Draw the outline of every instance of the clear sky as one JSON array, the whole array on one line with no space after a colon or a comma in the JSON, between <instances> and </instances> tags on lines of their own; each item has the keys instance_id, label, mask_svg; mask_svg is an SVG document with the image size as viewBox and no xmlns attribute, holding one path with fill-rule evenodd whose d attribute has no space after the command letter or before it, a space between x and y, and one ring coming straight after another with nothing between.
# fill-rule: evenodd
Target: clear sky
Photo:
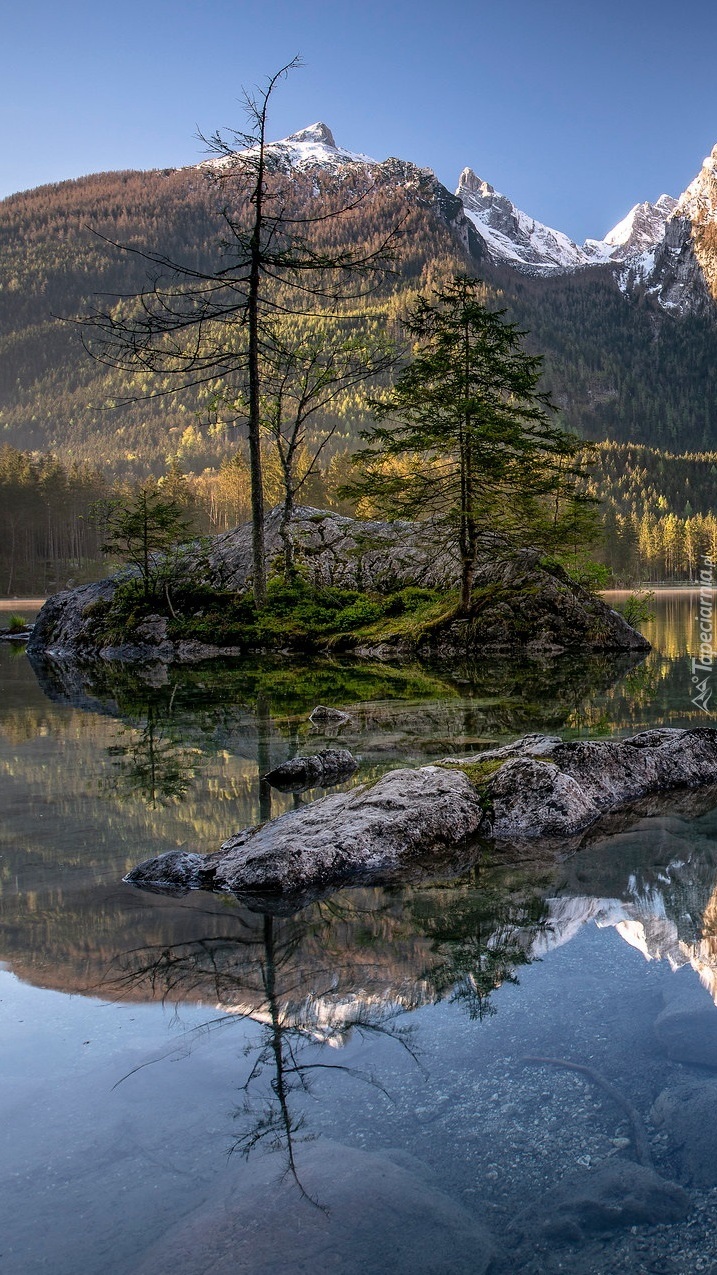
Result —
<instances>
[{"instance_id":1,"label":"clear sky","mask_svg":"<svg viewBox=\"0 0 717 1275\"><path fill-rule=\"evenodd\" d=\"M450 189L467 164L526 211L577 239L603 235L637 201L681 193L717 140L717 0L609 0L589 8L574 0L383 0L120 0L23 0L1 0L3 52L0 82L0 195L99 170L177 166L200 161L204 153L194 134L242 124L241 87L254 85L298 52L305 63L276 94L271 133L278 138L319 119L330 125L338 143L382 159L393 154L431 167Z\"/></svg>"}]
</instances>

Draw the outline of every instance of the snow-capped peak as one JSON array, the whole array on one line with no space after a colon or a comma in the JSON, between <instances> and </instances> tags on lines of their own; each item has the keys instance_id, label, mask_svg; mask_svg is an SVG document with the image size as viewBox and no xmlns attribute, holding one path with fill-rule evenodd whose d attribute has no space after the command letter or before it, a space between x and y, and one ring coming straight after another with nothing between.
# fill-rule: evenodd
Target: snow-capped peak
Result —
<instances>
[{"instance_id":1,"label":"snow-capped peak","mask_svg":"<svg viewBox=\"0 0 717 1275\"><path fill-rule=\"evenodd\" d=\"M301 144L305 143L316 144L324 144L333 149L337 149L334 137L330 128L322 122L317 122L292 134L283 141L287 143Z\"/></svg>"},{"instance_id":2,"label":"snow-capped peak","mask_svg":"<svg viewBox=\"0 0 717 1275\"><path fill-rule=\"evenodd\" d=\"M323 122L316 122L280 140L266 144L266 154L278 168L285 171L295 170L304 172L314 169L336 170L348 164L374 165L377 161L364 154L352 152L344 148L337 146L331 129ZM225 170L235 162L235 155L228 154L205 162L199 166ZM256 153L256 148L252 147L238 153L250 157Z\"/></svg>"},{"instance_id":3,"label":"snow-capped peak","mask_svg":"<svg viewBox=\"0 0 717 1275\"><path fill-rule=\"evenodd\" d=\"M666 224L679 202L668 194L662 194L654 204L647 202L636 204L624 218L601 240L586 240L584 248L594 261L623 261L629 257L652 252L664 238Z\"/></svg>"},{"instance_id":4,"label":"snow-capped peak","mask_svg":"<svg viewBox=\"0 0 717 1275\"><path fill-rule=\"evenodd\" d=\"M325 168L334 168L349 164L373 164L377 162L363 153L355 153L337 145L331 130L324 122L317 122L290 135L286 138L270 144L269 149L273 155L289 164L292 169L305 170L318 167Z\"/></svg>"},{"instance_id":5,"label":"snow-capped peak","mask_svg":"<svg viewBox=\"0 0 717 1275\"><path fill-rule=\"evenodd\" d=\"M471 168L465 168L461 175L456 193L493 259L551 270L565 270L589 263L589 256L566 235L539 222L520 210L504 195L498 192L487 182L477 176Z\"/></svg>"}]
</instances>

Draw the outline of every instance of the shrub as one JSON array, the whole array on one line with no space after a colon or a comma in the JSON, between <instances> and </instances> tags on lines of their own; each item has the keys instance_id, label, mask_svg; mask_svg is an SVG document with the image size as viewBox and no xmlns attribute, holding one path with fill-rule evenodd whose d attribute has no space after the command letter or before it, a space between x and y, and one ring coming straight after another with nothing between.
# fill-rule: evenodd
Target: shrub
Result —
<instances>
[{"instance_id":1,"label":"shrub","mask_svg":"<svg viewBox=\"0 0 717 1275\"><path fill-rule=\"evenodd\" d=\"M651 607L654 600L654 591L637 590L621 603L614 608L619 611L630 625L635 628L654 619L655 614Z\"/></svg>"}]
</instances>

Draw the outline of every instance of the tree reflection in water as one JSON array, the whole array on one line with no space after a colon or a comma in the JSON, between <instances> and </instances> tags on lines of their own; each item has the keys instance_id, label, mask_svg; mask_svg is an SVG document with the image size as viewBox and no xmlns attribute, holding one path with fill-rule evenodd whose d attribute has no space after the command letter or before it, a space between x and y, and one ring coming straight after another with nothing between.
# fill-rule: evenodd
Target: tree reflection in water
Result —
<instances>
[{"instance_id":1,"label":"tree reflection in water","mask_svg":"<svg viewBox=\"0 0 717 1275\"><path fill-rule=\"evenodd\" d=\"M367 893L368 904L358 892L345 891L287 917L227 907L225 929L207 937L128 952L113 983L119 994L160 996L164 1001L213 1000L224 1013L213 1025L249 1018L260 1028L245 1048L248 1071L239 1087L242 1097L233 1117L239 1126L230 1149L248 1158L259 1147L282 1155L284 1176L291 1176L301 1193L321 1208L321 1202L308 1195L300 1179L295 1153L297 1141L311 1140L305 1098L314 1094L314 1084L327 1073L339 1073L374 1087L391 1101L392 1095L375 1069L376 1051L368 1068L341 1061L326 1050L359 1038L361 1046L382 1037L398 1044L427 1081L416 1039L416 1029L405 1017L421 1006L449 998L466 1008L470 1017L479 1020L495 1012L490 995L504 982L517 982L516 970L530 962L533 939L545 924L543 897L534 879L527 893L519 877L482 879L477 868L466 879L413 889L399 888Z\"/></svg>"},{"instance_id":2,"label":"tree reflection in water","mask_svg":"<svg viewBox=\"0 0 717 1275\"><path fill-rule=\"evenodd\" d=\"M518 899L511 896L509 879L499 883L494 874L485 879L479 864L464 882L433 886L443 897L443 906L437 907L434 897L426 908L425 897L420 890L413 895L411 906L415 923L432 942L432 951L438 959L424 972L437 1000L447 999L464 1007L471 1019L483 1020L497 1012L490 996L504 983L517 984L519 980L516 970L535 961L531 951L535 937L549 926L544 895L539 889L540 881L533 881L531 891Z\"/></svg>"},{"instance_id":3,"label":"tree reflection in water","mask_svg":"<svg viewBox=\"0 0 717 1275\"><path fill-rule=\"evenodd\" d=\"M390 1100L391 1095L375 1072L325 1059L324 1046L344 1045L351 1036L382 1036L398 1043L420 1069L420 1061L412 1042L413 1029L396 1021L411 1008L400 1001L365 998L358 992L338 998L332 995L337 973L326 970L323 975L329 1004L322 1006L322 996L308 989L299 950L306 931L302 925L281 925L275 916L258 913L259 933L241 914L230 916L240 932L126 954L124 962L131 967L109 983L122 993L149 990L166 1002L213 994L220 1008L231 1013L233 1019L251 1019L260 1024L259 1036L245 1047L245 1057L251 1060L247 1076L240 1087L242 1100L233 1117L245 1127L233 1140L230 1150L247 1157L259 1147L283 1155L282 1177L291 1176L302 1195L319 1209L324 1206L304 1189L297 1169L295 1143L315 1137L306 1129L306 1112L297 1108L297 1098L313 1094L313 1082L321 1072L342 1073L377 1088ZM316 905L318 925L313 931L340 920L341 909L335 905ZM223 1016L189 1032L189 1038L227 1021ZM317 970L312 975L316 987Z\"/></svg>"},{"instance_id":4,"label":"tree reflection in water","mask_svg":"<svg viewBox=\"0 0 717 1275\"><path fill-rule=\"evenodd\" d=\"M116 759L117 774L111 788L121 797L140 795L153 808L179 800L186 795L195 777L200 757L199 751L179 742L166 724L161 719L153 703L146 703L143 724L139 730L123 725L122 729L129 737L129 743L112 745L107 750L108 755Z\"/></svg>"}]
</instances>

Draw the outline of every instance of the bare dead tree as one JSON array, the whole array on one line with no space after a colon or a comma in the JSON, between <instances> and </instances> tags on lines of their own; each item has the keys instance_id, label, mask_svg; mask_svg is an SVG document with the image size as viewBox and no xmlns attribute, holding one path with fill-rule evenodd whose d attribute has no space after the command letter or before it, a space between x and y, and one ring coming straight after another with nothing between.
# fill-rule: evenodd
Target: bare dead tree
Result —
<instances>
[{"instance_id":1,"label":"bare dead tree","mask_svg":"<svg viewBox=\"0 0 717 1275\"><path fill-rule=\"evenodd\" d=\"M164 253L106 241L147 261L151 274L146 288L139 293L112 297L112 305L80 318L86 350L96 359L120 370L149 372L165 381L145 398L196 388L219 389L243 407L240 422L246 428L250 458L254 595L258 606L265 601L266 573L261 445L263 369L271 355L276 316L307 317L338 308L375 290L389 268L399 227L365 247L350 240L336 248L329 229L357 208L375 186L371 170L353 173L350 197L344 196L341 179L330 173L303 175L288 171L267 141L269 109L277 85L301 63L296 57L271 76L263 87L243 95L248 130L220 132L203 139L215 157L204 165L205 178L216 185L225 201L220 213L225 227L214 261L205 268L172 259Z\"/></svg>"}]
</instances>

